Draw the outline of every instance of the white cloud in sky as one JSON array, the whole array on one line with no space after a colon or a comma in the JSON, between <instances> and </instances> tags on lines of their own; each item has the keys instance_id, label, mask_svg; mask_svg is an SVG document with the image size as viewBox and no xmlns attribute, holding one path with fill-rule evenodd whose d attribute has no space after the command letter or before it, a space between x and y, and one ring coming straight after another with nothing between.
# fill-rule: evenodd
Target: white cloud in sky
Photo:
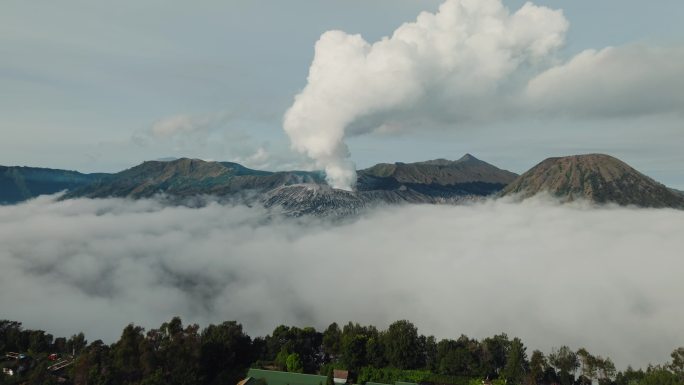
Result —
<instances>
[{"instance_id":1,"label":"white cloud in sky","mask_svg":"<svg viewBox=\"0 0 684 385\"><path fill-rule=\"evenodd\" d=\"M168 207L153 200L71 200L59 202L43 197L20 205L0 207L0 299L5 317L63 336L83 330L90 340L101 338L112 342L129 321L153 328L177 314L187 322L207 323L236 319L252 334L267 334L280 323L323 328L331 322L359 321L384 327L396 319L411 319L423 333L456 338L462 333L479 338L502 332L521 337L531 347L546 350L564 344L612 357L620 367L666 361L671 349L684 344L680 321L684 316L681 302L684 238L684 211L585 206L581 204L559 206L552 201L539 198L516 204L500 201L461 206L403 206L374 210L351 222L331 223L313 219L266 218L263 209L210 204L204 208Z\"/></svg>"},{"instance_id":2,"label":"white cloud in sky","mask_svg":"<svg viewBox=\"0 0 684 385\"><path fill-rule=\"evenodd\" d=\"M677 46L661 47L642 44L635 44L618 47L610 47L599 50L587 50L577 55L567 62L549 69L530 80L525 93L528 99L525 101L530 109L558 115L569 115L580 118L593 117L620 117L662 113L681 113L684 109L684 47Z\"/></svg>"},{"instance_id":3,"label":"white cloud in sky","mask_svg":"<svg viewBox=\"0 0 684 385\"><path fill-rule=\"evenodd\" d=\"M249 111L226 110L214 113L178 114L158 119L149 126L135 132L129 140L142 150L150 150L162 154L170 154L174 157L195 157L203 153L203 159L212 159L218 161L233 161L252 168L276 171L296 169L312 169L311 163L302 156L291 152L285 143L263 139L260 130L246 128L253 124L252 119L260 119Z\"/></svg>"},{"instance_id":4,"label":"white cloud in sky","mask_svg":"<svg viewBox=\"0 0 684 385\"><path fill-rule=\"evenodd\" d=\"M182 134L187 134L209 129L212 124L212 119L206 117L196 118L186 114L180 114L162 119L161 119L154 123L151 128L151 134L156 137L167 137Z\"/></svg>"}]
</instances>

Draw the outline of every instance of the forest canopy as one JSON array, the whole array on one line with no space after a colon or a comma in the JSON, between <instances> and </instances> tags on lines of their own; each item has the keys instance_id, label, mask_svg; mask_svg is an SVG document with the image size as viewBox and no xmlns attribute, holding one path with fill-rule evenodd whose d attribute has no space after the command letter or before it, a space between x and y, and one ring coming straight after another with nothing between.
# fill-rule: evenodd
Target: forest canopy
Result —
<instances>
[{"instance_id":1,"label":"forest canopy","mask_svg":"<svg viewBox=\"0 0 684 385\"><path fill-rule=\"evenodd\" d=\"M142 385L171 384L233 385L245 377L249 368L255 368L321 375L331 378L333 369L348 370L350 383L363 384L370 382L390 384L399 381L428 385L516 384L535 385L590 385L684 385L684 348L674 349L671 362L636 370L630 367L618 371L609 357L595 355L583 348L575 349L568 346L561 346L545 353L538 350L529 351L521 339L500 334L478 340L465 335L438 340L433 336L423 336L409 320L395 321L385 330L350 322L343 326L333 323L321 332L312 327L278 326L268 336L252 338L244 332L242 325L232 320L201 329L197 324L184 325L178 316L158 328L147 330L133 324L126 325L116 343L106 344L100 340L88 342L82 332L70 337L56 337L44 331L24 329L19 321L0 320L0 351L3 357L0 384L138 384Z\"/></svg>"}]
</instances>

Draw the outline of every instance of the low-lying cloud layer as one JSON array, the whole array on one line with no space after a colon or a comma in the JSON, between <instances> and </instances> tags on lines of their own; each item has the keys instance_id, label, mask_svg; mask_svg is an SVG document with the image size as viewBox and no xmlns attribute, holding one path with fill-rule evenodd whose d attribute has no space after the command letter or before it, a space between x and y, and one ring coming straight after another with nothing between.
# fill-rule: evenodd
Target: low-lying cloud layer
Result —
<instances>
[{"instance_id":1,"label":"low-lying cloud layer","mask_svg":"<svg viewBox=\"0 0 684 385\"><path fill-rule=\"evenodd\" d=\"M332 224L313 219L269 219L261 209L210 204L203 208L167 207L153 200L72 200L60 202L43 197L20 205L0 207L0 301L2 317L23 321L27 327L42 328L62 336L83 330L89 339L114 340L129 321L153 328L175 315L203 325L237 318L252 335L269 333L276 324L312 325L322 329L331 322L359 321L384 327L395 319L412 319L423 333L439 337L486 336L501 332L521 337L531 347L544 349L565 344L612 357L619 366L665 362L671 349L684 344L681 328L684 311L681 304L684 239L684 211L557 205L539 198L519 204L497 201L464 206L409 206L380 209L347 223Z\"/></svg>"}]
</instances>

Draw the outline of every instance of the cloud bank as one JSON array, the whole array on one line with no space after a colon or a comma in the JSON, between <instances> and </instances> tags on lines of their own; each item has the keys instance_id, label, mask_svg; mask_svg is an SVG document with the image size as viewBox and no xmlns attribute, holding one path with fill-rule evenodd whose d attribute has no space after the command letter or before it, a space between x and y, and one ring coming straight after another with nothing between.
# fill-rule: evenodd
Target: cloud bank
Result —
<instances>
[{"instance_id":1,"label":"cloud bank","mask_svg":"<svg viewBox=\"0 0 684 385\"><path fill-rule=\"evenodd\" d=\"M268 219L263 209L210 204L203 208L167 207L153 200L74 200L59 202L44 197L21 205L0 207L0 301L2 316L63 336L83 330L90 340L101 338L112 342L129 321L153 328L175 315L205 325L235 318L252 334L267 334L278 324L312 325L322 329L331 322L359 321L384 327L396 319L410 319L426 334L453 338L463 333L476 338L502 332L521 337L532 348L548 349L564 344L612 357L619 366L665 362L671 349L684 344L680 322L684 315L681 303L684 238L684 213L680 211L559 205L539 198L517 204L500 201L463 206L404 206L373 211L352 222L333 224L312 219Z\"/></svg>"},{"instance_id":2,"label":"cloud bank","mask_svg":"<svg viewBox=\"0 0 684 385\"><path fill-rule=\"evenodd\" d=\"M599 50L587 50L577 55L567 62L549 69L530 80L525 91L527 109L536 110L547 113L585 118L590 117L631 117L650 114L676 112L681 113L684 106L684 79L681 75L684 71L684 47L660 47L643 44L633 44L619 47L610 47Z\"/></svg>"}]
</instances>

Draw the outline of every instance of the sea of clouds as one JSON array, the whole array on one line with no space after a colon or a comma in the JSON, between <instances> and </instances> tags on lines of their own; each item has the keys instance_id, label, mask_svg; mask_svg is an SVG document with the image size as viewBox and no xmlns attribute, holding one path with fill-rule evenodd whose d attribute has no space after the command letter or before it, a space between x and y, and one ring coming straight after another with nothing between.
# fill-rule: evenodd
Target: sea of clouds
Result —
<instances>
[{"instance_id":1,"label":"sea of clouds","mask_svg":"<svg viewBox=\"0 0 684 385\"><path fill-rule=\"evenodd\" d=\"M586 204L560 205L550 199L538 198L517 203L500 200L460 206L402 206L376 209L350 221L334 222L312 218L279 218L261 209L212 203L200 208L165 205L156 200L88 199L56 201L54 197L43 197L18 205L0 207L0 318L22 321L26 327L41 328L59 336L84 331L90 340L114 341L130 321L151 329L176 315L200 325L238 319L252 335L265 335L280 323L323 328L330 323L352 321L384 327L398 318L414 321L421 333L456 338L462 333L479 338L502 332L521 337L528 347L546 350L564 344L614 358L619 367L665 362L673 348L684 345L681 329L684 258L684 212L675 210L597 207Z\"/></svg>"}]
</instances>

